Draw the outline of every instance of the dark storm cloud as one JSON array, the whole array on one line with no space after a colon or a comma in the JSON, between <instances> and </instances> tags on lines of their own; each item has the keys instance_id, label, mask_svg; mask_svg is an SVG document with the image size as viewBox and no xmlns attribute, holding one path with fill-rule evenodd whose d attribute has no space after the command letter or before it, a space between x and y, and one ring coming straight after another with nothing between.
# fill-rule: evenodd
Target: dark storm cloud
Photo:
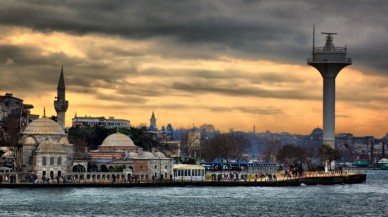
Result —
<instances>
[{"instance_id":1,"label":"dark storm cloud","mask_svg":"<svg viewBox=\"0 0 388 217\"><path fill-rule=\"evenodd\" d=\"M61 52L51 53L43 55L39 47L24 47L0 45L1 91L34 90L34 92L53 90L56 86L61 65L65 66L65 76L67 88L70 92L95 93L98 88L116 89L118 95L109 99L119 101L147 102L145 98L126 98L126 95L144 97L191 95L199 93L214 93L222 95L289 99L307 99L320 100L321 96L297 89L283 90L269 90L252 86L239 86L238 82L226 84L219 81L237 79L251 82L251 84L303 83L296 73L288 76L271 73L259 73L255 76L241 71L226 70L222 71L202 70L150 68L140 71L136 63L136 58L151 55L158 55L165 58L210 59L225 55L238 58L267 59L304 64L311 51L311 31L314 23L317 27L316 46L322 46L325 38L318 33L322 31L330 31L339 32L334 41L337 46L348 44L349 56L353 58L355 67L373 68L382 74L388 72L388 62L385 58L388 54L386 35L388 28L384 23L387 19L388 3L381 1L324 1L246 1L235 1L231 0L215 1L198 0L194 1L183 0L177 1L113 1L93 0L43 1L2 1L0 8L0 26L17 26L30 28L43 33L62 32L77 35L99 34L103 38L115 37L121 39L147 40L155 42L154 47L137 50L132 50L120 45L99 45L99 49L85 48L86 58L70 57ZM387 100L386 97L347 93L339 93L338 99L343 101L376 100ZM158 77L161 81L144 83L124 82L125 77ZM127 58L131 65L127 67L114 67L117 60L113 57ZM107 95L98 95L97 99L108 99ZM10 81L12 77L25 78ZM277 112L270 109L261 112ZM182 80L168 79L170 77Z\"/></svg>"},{"instance_id":2,"label":"dark storm cloud","mask_svg":"<svg viewBox=\"0 0 388 217\"><path fill-rule=\"evenodd\" d=\"M196 46L200 44L212 46L211 52L236 55L275 60L296 62L304 64L311 48L311 28L315 23L318 31L336 31L341 34L335 39L339 46L348 43L351 56L357 59L357 64L384 70L388 69L384 56L388 56L388 50L383 48L388 46L387 40L375 33L387 33L387 27L384 22L387 18L388 3L384 1L304 1L235 1L231 0L217 1L200 0L192 1L185 0L177 1L117 1L89 0L81 1L77 0L61 1L29 1L5 1L0 8L0 24L4 25L29 27L41 32L61 31L80 35L94 33L119 36L138 39L163 37L167 37L177 40L176 46ZM317 34L317 43L322 44L321 36Z\"/></svg>"},{"instance_id":3,"label":"dark storm cloud","mask_svg":"<svg viewBox=\"0 0 388 217\"><path fill-rule=\"evenodd\" d=\"M264 83L270 84L271 83L304 83L303 79L300 78L294 75L285 76L281 74L272 72L266 72L254 73L254 74L241 71L231 70L218 70L190 69L168 69L168 70L161 68L151 68L144 70L137 75L149 76L153 76L157 77L164 76L169 77L167 76L181 77L211 79L239 79L248 80L255 84Z\"/></svg>"},{"instance_id":4,"label":"dark storm cloud","mask_svg":"<svg viewBox=\"0 0 388 217\"><path fill-rule=\"evenodd\" d=\"M154 110L155 108L159 109L172 110L174 111L179 110L193 110L191 109L200 110L206 110L214 112L227 112L236 111L247 114L252 115L272 115L282 113L282 109L274 107L267 107L263 108L257 107L244 107L240 106L234 107L216 106L202 105L196 105L198 106L193 105L179 104L174 103L161 105L162 104L142 104L144 103L134 101L134 102L125 101L121 101L121 104L115 104L114 107L118 109L136 108L148 110ZM93 108L93 105L87 104L79 104L79 106L89 108ZM105 108L110 108L113 106L102 104L98 107Z\"/></svg>"},{"instance_id":5,"label":"dark storm cloud","mask_svg":"<svg viewBox=\"0 0 388 217\"><path fill-rule=\"evenodd\" d=\"M222 95L235 96L243 96L258 97L269 98L292 99L308 99L319 100L321 96L314 96L309 93L304 91L292 90L288 91L278 90L272 90L270 91L262 88L245 86L241 86L230 84L224 85L226 84L215 84L211 82L193 82L189 83L181 82L176 82L172 84L172 88L177 90L189 92L194 93L214 93Z\"/></svg>"},{"instance_id":6,"label":"dark storm cloud","mask_svg":"<svg viewBox=\"0 0 388 217\"><path fill-rule=\"evenodd\" d=\"M68 90L78 89L88 87L93 87L108 86L112 87L111 82L112 84L132 71L132 69L122 70L116 70L115 73L106 73L111 70L107 64L97 63L100 61L92 62L86 60L68 56L61 52L56 52L43 55L43 51L36 47L8 45L0 45L0 62L1 78L2 84L0 90L16 90L31 89L38 92L46 91L53 88L57 84L62 64L64 66L65 78ZM83 90L82 92L87 92L87 90Z\"/></svg>"},{"instance_id":7,"label":"dark storm cloud","mask_svg":"<svg viewBox=\"0 0 388 217\"><path fill-rule=\"evenodd\" d=\"M0 65L5 65L28 66L40 66L44 65L49 66L57 66L61 64L72 65L76 64L79 60L67 57L64 53L59 52L55 53L51 53L48 57L41 54L41 50L36 47L30 47L22 46L24 47L9 45L0 45Z\"/></svg>"},{"instance_id":8,"label":"dark storm cloud","mask_svg":"<svg viewBox=\"0 0 388 217\"><path fill-rule=\"evenodd\" d=\"M148 101L145 98L133 96L125 95L112 94L108 94L96 93L95 96L97 99L102 100L109 101L113 101L129 103L144 103Z\"/></svg>"}]
</instances>

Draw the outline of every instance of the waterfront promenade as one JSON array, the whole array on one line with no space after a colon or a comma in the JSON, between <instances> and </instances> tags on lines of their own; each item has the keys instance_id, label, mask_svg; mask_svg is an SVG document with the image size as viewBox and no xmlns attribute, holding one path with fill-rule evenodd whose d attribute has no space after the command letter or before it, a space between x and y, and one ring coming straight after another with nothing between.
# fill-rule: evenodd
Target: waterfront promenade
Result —
<instances>
[{"instance_id":1,"label":"waterfront promenade","mask_svg":"<svg viewBox=\"0 0 388 217\"><path fill-rule=\"evenodd\" d=\"M276 179L260 178L252 178L251 176L245 180L227 180L213 181L209 180L197 181L167 180L161 181L139 182L128 182L123 179L119 179L114 182L110 182L103 180L75 180L70 182L60 183L15 183L3 182L0 184L0 188L45 188L78 187L176 187L199 186L227 187L248 186L259 186L278 187L308 185L324 185L347 184L351 184L364 183L366 180L366 174L362 173L337 173L335 172L329 173L305 172L303 176L299 177L294 177L280 176Z\"/></svg>"}]
</instances>

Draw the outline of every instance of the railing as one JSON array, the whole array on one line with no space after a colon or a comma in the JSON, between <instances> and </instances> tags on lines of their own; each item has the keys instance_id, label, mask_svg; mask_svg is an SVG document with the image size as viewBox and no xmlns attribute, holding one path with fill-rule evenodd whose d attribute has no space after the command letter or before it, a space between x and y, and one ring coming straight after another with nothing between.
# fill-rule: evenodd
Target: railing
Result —
<instances>
[{"instance_id":1,"label":"railing","mask_svg":"<svg viewBox=\"0 0 388 217\"><path fill-rule=\"evenodd\" d=\"M315 53L342 53L346 52L347 48L345 47L334 47L334 49L330 50L328 50L324 47L315 47L313 51Z\"/></svg>"},{"instance_id":2,"label":"railing","mask_svg":"<svg viewBox=\"0 0 388 217\"><path fill-rule=\"evenodd\" d=\"M352 59L350 58L346 58L345 61L339 61L336 59L335 59L331 61L329 59L313 58L308 58L307 61L307 63L315 63L313 62L319 63L317 62L322 63L345 63L352 64Z\"/></svg>"}]
</instances>

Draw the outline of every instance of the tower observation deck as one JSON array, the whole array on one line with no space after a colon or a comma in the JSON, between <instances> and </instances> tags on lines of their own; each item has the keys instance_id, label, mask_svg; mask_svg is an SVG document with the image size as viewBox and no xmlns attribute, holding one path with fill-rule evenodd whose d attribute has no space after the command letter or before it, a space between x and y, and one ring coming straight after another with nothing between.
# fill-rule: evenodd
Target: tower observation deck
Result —
<instances>
[{"instance_id":1,"label":"tower observation deck","mask_svg":"<svg viewBox=\"0 0 388 217\"><path fill-rule=\"evenodd\" d=\"M352 64L352 59L346 57L347 51L347 47L335 47L333 43L333 35L336 35L338 33L331 33L321 32L326 35L326 42L324 47L315 47L314 42L314 35L313 38L313 43L312 58L307 58L307 64L312 66L319 71L323 78L323 143L329 145L334 148L335 142L335 81L336 77L341 70L345 67Z\"/></svg>"}]
</instances>

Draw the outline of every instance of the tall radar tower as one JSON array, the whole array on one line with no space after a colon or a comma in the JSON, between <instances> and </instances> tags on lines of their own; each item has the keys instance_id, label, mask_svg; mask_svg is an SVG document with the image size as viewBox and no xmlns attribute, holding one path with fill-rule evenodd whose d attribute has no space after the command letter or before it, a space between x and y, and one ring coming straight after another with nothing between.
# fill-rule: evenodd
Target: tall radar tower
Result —
<instances>
[{"instance_id":1,"label":"tall radar tower","mask_svg":"<svg viewBox=\"0 0 388 217\"><path fill-rule=\"evenodd\" d=\"M335 81L336 77L341 70L345 67L352 64L352 59L346 57L347 51L347 47L335 47L333 43L333 35L336 35L337 33L322 32L322 34L326 35L326 42L324 47L315 47L314 43L315 33L315 29L314 27L313 39L313 43L312 58L307 58L307 64L312 66L316 68L321 74L323 78L323 143L329 145L333 148L335 148Z\"/></svg>"}]
</instances>

